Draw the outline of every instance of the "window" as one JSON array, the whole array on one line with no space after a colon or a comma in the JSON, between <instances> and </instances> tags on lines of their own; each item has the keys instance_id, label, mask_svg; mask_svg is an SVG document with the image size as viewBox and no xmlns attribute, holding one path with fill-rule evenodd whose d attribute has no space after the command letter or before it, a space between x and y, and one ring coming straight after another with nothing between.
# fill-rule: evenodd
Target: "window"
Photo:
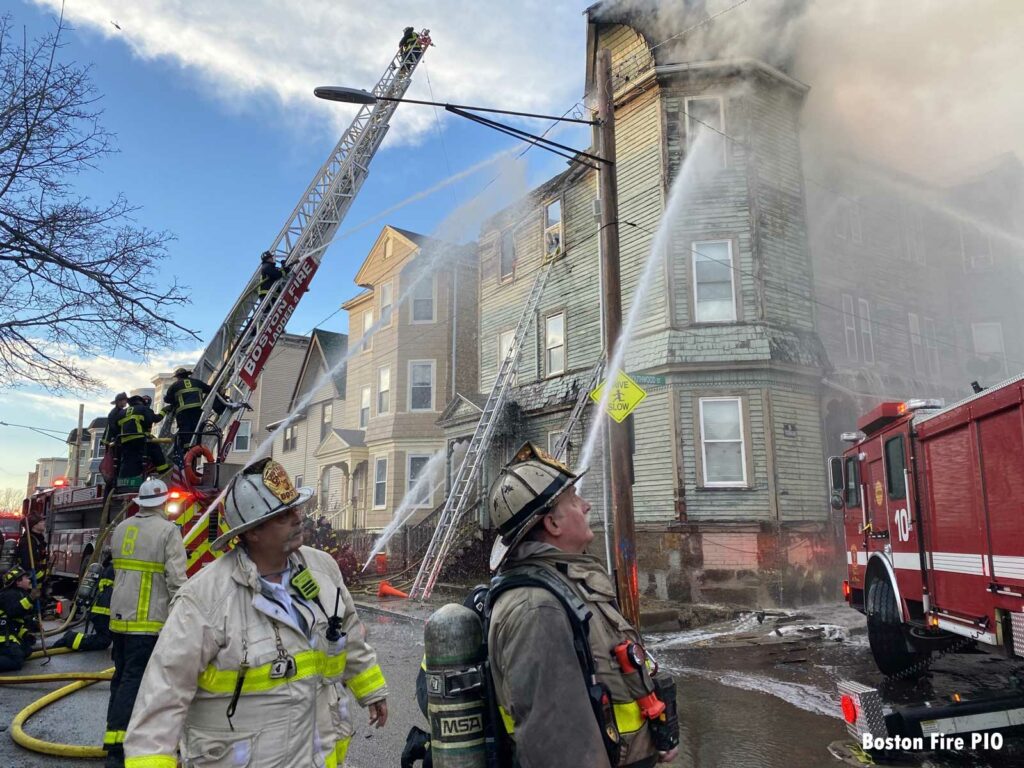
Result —
<instances>
[{"instance_id":1,"label":"window","mask_svg":"<svg viewBox=\"0 0 1024 768\"><path fill-rule=\"evenodd\" d=\"M842 294L842 308L847 356L849 360L858 360L857 348L857 320L854 308L854 301L852 296L848 294Z\"/></svg>"},{"instance_id":2,"label":"window","mask_svg":"<svg viewBox=\"0 0 1024 768\"><path fill-rule=\"evenodd\" d=\"M434 411L433 395L434 385L435 361L409 361L409 382L408 411Z\"/></svg>"},{"instance_id":3,"label":"window","mask_svg":"<svg viewBox=\"0 0 1024 768\"><path fill-rule=\"evenodd\" d=\"M302 486L304 482L304 475L299 474L294 477L294 486L297 488Z\"/></svg>"},{"instance_id":4,"label":"window","mask_svg":"<svg viewBox=\"0 0 1024 768\"><path fill-rule=\"evenodd\" d=\"M379 314L381 327L389 327L391 323L391 319L393 303L393 285L390 281L379 285Z\"/></svg>"},{"instance_id":5,"label":"window","mask_svg":"<svg viewBox=\"0 0 1024 768\"><path fill-rule=\"evenodd\" d=\"M410 494L429 462L431 456L425 455L408 455L407 484L407 493ZM418 507L429 507L431 503L432 488L430 478L425 478L413 502Z\"/></svg>"},{"instance_id":6,"label":"window","mask_svg":"<svg viewBox=\"0 0 1024 768\"><path fill-rule=\"evenodd\" d=\"M861 347L864 363L874 363L873 343L869 304L867 300L859 298L858 302L860 313Z\"/></svg>"},{"instance_id":7,"label":"window","mask_svg":"<svg viewBox=\"0 0 1024 768\"><path fill-rule=\"evenodd\" d=\"M940 372L940 362L938 345L938 341L934 319L925 317L923 323L926 357L928 372L932 375L937 377Z\"/></svg>"},{"instance_id":8,"label":"window","mask_svg":"<svg viewBox=\"0 0 1024 768\"><path fill-rule=\"evenodd\" d=\"M713 159L714 167L725 167L727 146L723 134L724 130L723 107L722 99L718 97L709 98L686 98L685 108L687 123L687 151L691 149L698 138L704 136L704 141L712 145L709 149L708 157Z\"/></svg>"},{"instance_id":9,"label":"window","mask_svg":"<svg viewBox=\"0 0 1024 768\"><path fill-rule=\"evenodd\" d=\"M251 431L252 423L250 420L240 420L238 429L235 435L232 449L236 452L246 452L250 450Z\"/></svg>"},{"instance_id":10,"label":"window","mask_svg":"<svg viewBox=\"0 0 1024 768\"><path fill-rule=\"evenodd\" d=\"M374 322L373 310L367 310L363 316L363 351L369 351L372 347L372 339L371 332Z\"/></svg>"},{"instance_id":11,"label":"window","mask_svg":"<svg viewBox=\"0 0 1024 768\"><path fill-rule=\"evenodd\" d=\"M372 394L370 385L362 388L361 393L360 409L359 414L359 425L360 429L366 429L368 422L370 413Z\"/></svg>"},{"instance_id":12,"label":"window","mask_svg":"<svg viewBox=\"0 0 1024 768\"><path fill-rule=\"evenodd\" d=\"M394 250L394 243L393 239L389 238L384 242L384 260L390 259L393 254Z\"/></svg>"},{"instance_id":13,"label":"window","mask_svg":"<svg viewBox=\"0 0 1024 768\"><path fill-rule=\"evenodd\" d=\"M322 410L320 437L321 441L329 434L332 428L333 414L333 403L324 403Z\"/></svg>"},{"instance_id":14,"label":"window","mask_svg":"<svg viewBox=\"0 0 1024 768\"><path fill-rule=\"evenodd\" d=\"M499 280L502 282L513 279L516 256L515 239L514 233L510 228L501 234L499 245Z\"/></svg>"},{"instance_id":15,"label":"window","mask_svg":"<svg viewBox=\"0 0 1024 768\"><path fill-rule=\"evenodd\" d=\"M862 226L858 201L842 196L837 203L835 218L835 234L837 238L848 240L859 245L862 241Z\"/></svg>"},{"instance_id":16,"label":"window","mask_svg":"<svg viewBox=\"0 0 1024 768\"><path fill-rule=\"evenodd\" d=\"M545 325L545 376L551 376L563 373L565 369L565 313L560 313L546 318Z\"/></svg>"},{"instance_id":17,"label":"window","mask_svg":"<svg viewBox=\"0 0 1024 768\"><path fill-rule=\"evenodd\" d=\"M731 240L694 242L691 246L694 274L694 318L696 322L732 322L736 321L731 248Z\"/></svg>"},{"instance_id":18,"label":"window","mask_svg":"<svg viewBox=\"0 0 1024 768\"><path fill-rule=\"evenodd\" d=\"M412 323L431 323L435 321L435 303L434 296L435 280L434 275L419 278L413 291L412 302Z\"/></svg>"},{"instance_id":19,"label":"window","mask_svg":"<svg viewBox=\"0 0 1024 768\"><path fill-rule=\"evenodd\" d=\"M382 367L378 371L377 416L386 414L390 412L390 367Z\"/></svg>"},{"instance_id":20,"label":"window","mask_svg":"<svg viewBox=\"0 0 1024 768\"><path fill-rule=\"evenodd\" d=\"M508 355L514 341L515 333L515 329L500 332L498 342L498 370L500 370L501 364ZM513 367L509 380L510 385L515 386L517 379L517 365Z\"/></svg>"},{"instance_id":21,"label":"window","mask_svg":"<svg viewBox=\"0 0 1024 768\"><path fill-rule=\"evenodd\" d=\"M283 438L283 451L287 452L295 450L297 446L297 431L296 426L293 425L285 426Z\"/></svg>"},{"instance_id":22,"label":"window","mask_svg":"<svg viewBox=\"0 0 1024 768\"><path fill-rule=\"evenodd\" d=\"M322 511L326 511L329 509L330 493L330 467L325 467L321 472L320 480L319 499L319 505Z\"/></svg>"},{"instance_id":23,"label":"window","mask_svg":"<svg viewBox=\"0 0 1024 768\"><path fill-rule=\"evenodd\" d=\"M908 318L913 367L914 373L921 373L925 371L924 354L920 329L920 324L918 315L914 313L908 313Z\"/></svg>"},{"instance_id":24,"label":"window","mask_svg":"<svg viewBox=\"0 0 1024 768\"><path fill-rule=\"evenodd\" d=\"M904 234L906 258L910 261L919 265L925 265L925 252L924 241L923 218L919 209L908 204L904 204Z\"/></svg>"},{"instance_id":25,"label":"window","mask_svg":"<svg viewBox=\"0 0 1024 768\"><path fill-rule=\"evenodd\" d=\"M1002 330L1001 323L996 322L992 323L972 323L972 334L975 353L985 365L987 370L1006 373L1006 365Z\"/></svg>"},{"instance_id":26,"label":"window","mask_svg":"<svg viewBox=\"0 0 1024 768\"><path fill-rule=\"evenodd\" d=\"M746 471L742 422L742 407L740 397L723 398L700 398L699 403L701 439L703 462L703 478L705 487L742 487L746 485Z\"/></svg>"},{"instance_id":27,"label":"window","mask_svg":"<svg viewBox=\"0 0 1024 768\"><path fill-rule=\"evenodd\" d=\"M384 507L386 503L386 497L387 475L388 461L386 457L378 457L375 461L373 501L373 506L375 509Z\"/></svg>"},{"instance_id":28,"label":"window","mask_svg":"<svg viewBox=\"0 0 1024 768\"><path fill-rule=\"evenodd\" d=\"M561 201L556 200L550 203L545 207L544 220L544 257L545 261L554 259L561 255L562 249L563 234L561 208Z\"/></svg>"},{"instance_id":29,"label":"window","mask_svg":"<svg viewBox=\"0 0 1024 768\"><path fill-rule=\"evenodd\" d=\"M102 440L102 434L96 434L96 435L93 441L93 456L97 458L103 457L105 454L105 446Z\"/></svg>"},{"instance_id":30,"label":"window","mask_svg":"<svg viewBox=\"0 0 1024 768\"><path fill-rule=\"evenodd\" d=\"M888 495L890 499L906 499L906 486L904 476L905 461L903 437L898 436L885 441L885 470Z\"/></svg>"},{"instance_id":31,"label":"window","mask_svg":"<svg viewBox=\"0 0 1024 768\"><path fill-rule=\"evenodd\" d=\"M846 459L846 467L845 476L846 480L845 499L845 503L848 508L855 508L860 506L860 461L855 457L850 457Z\"/></svg>"},{"instance_id":32,"label":"window","mask_svg":"<svg viewBox=\"0 0 1024 768\"><path fill-rule=\"evenodd\" d=\"M969 271L988 268L994 265L989 235L976 226L962 221L960 227L960 239L964 270Z\"/></svg>"}]
</instances>

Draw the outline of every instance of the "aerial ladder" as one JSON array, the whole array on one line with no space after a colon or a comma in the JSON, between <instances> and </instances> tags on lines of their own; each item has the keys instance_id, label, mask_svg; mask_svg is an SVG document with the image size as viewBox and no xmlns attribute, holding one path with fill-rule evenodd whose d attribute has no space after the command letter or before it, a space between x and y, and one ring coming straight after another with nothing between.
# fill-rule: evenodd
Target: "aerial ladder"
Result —
<instances>
[{"instance_id":1,"label":"aerial ladder","mask_svg":"<svg viewBox=\"0 0 1024 768\"><path fill-rule=\"evenodd\" d=\"M457 543L461 521L474 495L484 459L507 396L525 340L555 261L549 261L538 273L517 326L512 343L500 365L497 375L463 459L452 482L452 486L409 594L411 598L427 599L431 594L445 560L453 545Z\"/></svg>"},{"instance_id":2,"label":"aerial ladder","mask_svg":"<svg viewBox=\"0 0 1024 768\"><path fill-rule=\"evenodd\" d=\"M206 397L194 442L219 446L217 461L223 463L239 423L237 409L216 407L221 397L240 403L248 403L263 368L300 299L309 286L325 252L367 176L369 165L385 136L398 101L380 100L362 107L308 187L268 250L281 262L286 274L274 283L265 297L258 296L261 273L257 268L194 368L194 375L210 385L210 394ZM429 30L423 29L416 44L398 51L371 93L379 99L401 99L409 87L414 72L430 43ZM165 420L160 436L169 436L171 419Z\"/></svg>"}]
</instances>

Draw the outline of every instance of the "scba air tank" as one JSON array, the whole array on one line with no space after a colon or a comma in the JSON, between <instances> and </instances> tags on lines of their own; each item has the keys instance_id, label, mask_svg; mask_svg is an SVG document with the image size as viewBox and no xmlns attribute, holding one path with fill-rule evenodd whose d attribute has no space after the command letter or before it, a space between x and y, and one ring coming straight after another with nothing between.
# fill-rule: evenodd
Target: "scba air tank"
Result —
<instances>
[{"instance_id":1,"label":"scba air tank","mask_svg":"<svg viewBox=\"0 0 1024 768\"><path fill-rule=\"evenodd\" d=\"M486 764L485 724L486 712L483 679L484 646L481 620L473 611L460 605L448 604L437 610L426 623L424 633L428 718L431 729L431 751L434 768L483 768Z\"/></svg>"}]
</instances>

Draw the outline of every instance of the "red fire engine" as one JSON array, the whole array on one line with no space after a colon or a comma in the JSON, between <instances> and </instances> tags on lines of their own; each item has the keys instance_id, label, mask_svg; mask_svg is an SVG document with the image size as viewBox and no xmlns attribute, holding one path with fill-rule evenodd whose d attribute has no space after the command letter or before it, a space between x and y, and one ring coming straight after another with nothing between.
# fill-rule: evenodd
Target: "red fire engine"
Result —
<instances>
[{"instance_id":1,"label":"red fire engine","mask_svg":"<svg viewBox=\"0 0 1024 768\"><path fill-rule=\"evenodd\" d=\"M867 615L869 645L878 668L887 675L912 675L934 650L950 651L977 645L989 646L1007 656L1024 656L1024 374L950 406L927 400L881 403L858 421L859 432L843 436L853 444L842 456L830 459L832 507L843 512L848 573L843 592L851 606ZM844 714L851 725L879 702L869 706L862 698L870 688L844 689ZM996 707L1000 714L994 721L986 721L993 709L986 704L971 727L976 731L1006 726L1006 706ZM1017 694L1010 703L1018 721L1024 723L1024 703ZM939 713L934 707L927 716L934 722Z\"/></svg>"}]
</instances>

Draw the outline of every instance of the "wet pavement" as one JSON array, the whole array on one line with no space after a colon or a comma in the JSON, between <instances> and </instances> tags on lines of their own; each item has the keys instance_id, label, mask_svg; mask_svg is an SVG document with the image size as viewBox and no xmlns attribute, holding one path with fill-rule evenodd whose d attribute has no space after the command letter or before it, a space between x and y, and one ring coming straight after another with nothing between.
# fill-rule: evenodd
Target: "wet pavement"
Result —
<instances>
[{"instance_id":1,"label":"wet pavement","mask_svg":"<svg viewBox=\"0 0 1024 768\"><path fill-rule=\"evenodd\" d=\"M647 635L648 647L663 668L673 673L678 685L682 741L680 755L672 765L696 768L820 768L843 765L829 751L830 745L851 742L839 712L836 682L845 678L876 685L883 681L871 662L862 616L842 606L832 605L789 611L746 613L699 629ZM357 730L345 766L359 768L396 767L410 725L426 726L414 698L415 677L423 651L422 624L433 608L410 602L367 599L361 609L389 683L389 722L385 729L368 729L364 710L356 713ZM894 702L946 697L955 692L969 698L1005 682L1013 666L1001 659L977 654L939 658L925 683L892 685L885 692ZM98 743L102 735L108 685L101 682L47 708L30 720L25 731L41 738L80 744ZM0 768L97 767L100 761L41 756L23 750L8 739L9 722L21 708L60 684L3 687L0 694ZM1001 751L913 755L891 764L924 768L946 768L1024 766L1024 739L1010 737ZM47 667L31 661L24 672L42 673L69 670L100 670L110 665L108 654L101 652L56 656Z\"/></svg>"}]
</instances>

